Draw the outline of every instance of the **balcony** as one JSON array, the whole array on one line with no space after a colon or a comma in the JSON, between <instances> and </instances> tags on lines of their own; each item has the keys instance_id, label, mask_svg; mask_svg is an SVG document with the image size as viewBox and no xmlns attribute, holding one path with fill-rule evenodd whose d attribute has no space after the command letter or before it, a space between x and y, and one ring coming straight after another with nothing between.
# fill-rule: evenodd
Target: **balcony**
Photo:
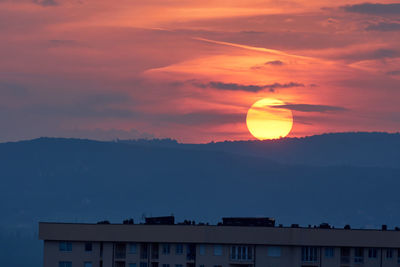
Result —
<instances>
[{"instance_id":1,"label":"balcony","mask_svg":"<svg viewBox=\"0 0 400 267\"><path fill-rule=\"evenodd\" d=\"M236 255L232 255L229 258L230 264L239 265L244 265L242 264L248 265L253 263L254 261L252 255L238 255L237 254L235 258L234 256Z\"/></svg>"},{"instance_id":2,"label":"balcony","mask_svg":"<svg viewBox=\"0 0 400 267\"><path fill-rule=\"evenodd\" d=\"M364 258L361 256L355 256L354 259L354 263L359 264L365 263L364 262Z\"/></svg>"},{"instance_id":3,"label":"balcony","mask_svg":"<svg viewBox=\"0 0 400 267\"><path fill-rule=\"evenodd\" d=\"M229 267L254 267L254 262L230 262L229 265Z\"/></svg>"},{"instance_id":4,"label":"balcony","mask_svg":"<svg viewBox=\"0 0 400 267\"><path fill-rule=\"evenodd\" d=\"M148 245L146 243L142 243L140 246L140 259L147 259L148 257Z\"/></svg>"},{"instance_id":5,"label":"balcony","mask_svg":"<svg viewBox=\"0 0 400 267\"><path fill-rule=\"evenodd\" d=\"M187 248L186 252L187 250L186 257L187 261L195 261L196 257L196 246L193 244L189 244L188 243Z\"/></svg>"},{"instance_id":6,"label":"balcony","mask_svg":"<svg viewBox=\"0 0 400 267\"><path fill-rule=\"evenodd\" d=\"M115 249L115 258L118 259L125 259L126 257L126 245L124 244L116 244Z\"/></svg>"},{"instance_id":7,"label":"balcony","mask_svg":"<svg viewBox=\"0 0 400 267\"><path fill-rule=\"evenodd\" d=\"M350 265L351 261L351 256L350 258L351 253L351 249L348 247L342 247L340 250L341 260L342 261L340 261L342 265Z\"/></svg>"},{"instance_id":8,"label":"balcony","mask_svg":"<svg viewBox=\"0 0 400 267\"><path fill-rule=\"evenodd\" d=\"M350 257L348 256L342 256L341 259L341 264L350 264Z\"/></svg>"},{"instance_id":9,"label":"balcony","mask_svg":"<svg viewBox=\"0 0 400 267\"><path fill-rule=\"evenodd\" d=\"M159 245L156 243L155 243L151 245L151 259L155 260L159 259Z\"/></svg>"},{"instance_id":10,"label":"balcony","mask_svg":"<svg viewBox=\"0 0 400 267\"><path fill-rule=\"evenodd\" d=\"M243 258L239 258L235 257L237 258L230 257L230 261L233 262L247 262L245 263L253 262L253 261L252 257Z\"/></svg>"},{"instance_id":11,"label":"balcony","mask_svg":"<svg viewBox=\"0 0 400 267\"><path fill-rule=\"evenodd\" d=\"M195 254L187 254L186 257L187 261L194 261L196 257Z\"/></svg>"}]
</instances>

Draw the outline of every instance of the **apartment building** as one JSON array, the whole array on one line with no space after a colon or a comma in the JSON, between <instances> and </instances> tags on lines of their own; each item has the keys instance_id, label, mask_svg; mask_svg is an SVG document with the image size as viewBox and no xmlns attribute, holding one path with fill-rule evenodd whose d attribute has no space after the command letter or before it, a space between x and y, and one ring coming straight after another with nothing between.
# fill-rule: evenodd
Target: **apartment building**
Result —
<instances>
[{"instance_id":1,"label":"apartment building","mask_svg":"<svg viewBox=\"0 0 400 267\"><path fill-rule=\"evenodd\" d=\"M336 229L324 224L317 227L300 227L294 224L290 227L276 226L274 220L267 218L224 218L223 223L216 225L197 225L190 223L174 224L171 217L149 219L143 224L135 224L131 222L123 224L104 224L39 223L39 238L44 241L44 267L354 267L400 267L400 229L389 230L384 227L380 230Z\"/></svg>"}]
</instances>

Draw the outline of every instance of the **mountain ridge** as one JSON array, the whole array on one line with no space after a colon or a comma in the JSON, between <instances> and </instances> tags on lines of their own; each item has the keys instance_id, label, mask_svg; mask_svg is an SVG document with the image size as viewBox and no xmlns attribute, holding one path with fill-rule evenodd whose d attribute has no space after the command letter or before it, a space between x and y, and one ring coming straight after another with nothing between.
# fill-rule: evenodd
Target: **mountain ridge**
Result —
<instances>
[{"instance_id":1,"label":"mountain ridge","mask_svg":"<svg viewBox=\"0 0 400 267\"><path fill-rule=\"evenodd\" d=\"M279 163L293 165L330 166L341 165L362 166L366 167L370 166L400 168L400 133L370 132L351 132L349 133L334 133L295 138L285 138L273 140L257 141L259 140L239 141L230 141L202 144L190 144L180 143L172 139L150 139L128 140L103 141L87 139L43 137L36 139L14 142L0 143L0 147L18 144L20 145L25 144L47 142L70 142L83 144L85 142L89 144L110 143L135 145L139 147L146 147L169 148L200 151L218 151L261 158Z\"/></svg>"}]
</instances>

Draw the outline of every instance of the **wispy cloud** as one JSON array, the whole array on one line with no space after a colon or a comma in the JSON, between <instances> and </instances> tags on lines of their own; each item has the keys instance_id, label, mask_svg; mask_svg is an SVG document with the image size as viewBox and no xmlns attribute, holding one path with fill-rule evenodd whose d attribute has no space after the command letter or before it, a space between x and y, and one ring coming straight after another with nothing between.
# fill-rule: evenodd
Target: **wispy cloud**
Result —
<instances>
[{"instance_id":1,"label":"wispy cloud","mask_svg":"<svg viewBox=\"0 0 400 267\"><path fill-rule=\"evenodd\" d=\"M269 61L264 64L267 65L280 66L284 65L284 62L283 62L279 60L275 60L273 61Z\"/></svg>"},{"instance_id":2,"label":"wispy cloud","mask_svg":"<svg viewBox=\"0 0 400 267\"><path fill-rule=\"evenodd\" d=\"M249 50L268 53L284 56L287 56L295 58L304 59L312 59L316 60L313 58L305 56L295 55L283 52L283 51L261 47L257 47L253 46L239 44L235 43L220 41L213 40L197 37L193 38L193 39L206 42L211 43L228 46L244 49Z\"/></svg>"},{"instance_id":3,"label":"wispy cloud","mask_svg":"<svg viewBox=\"0 0 400 267\"><path fill-rule=\"evenodd\" d=\"M210 81L212 82L206 83L192 83L196 86L202 88L212 88L222 90L241 91L254 92L258 92L266 89L270 91L270 92L274 92L276 89L287 88L300 87L304 87L304 84L295 82L285 83L284 84L280 83L275 83L267 85L246 85L235 83L229 83Z\"/></svg>"},{"instance_id":4,"label":"wispy cloud","mask_svg":"<svg viewBox=\"0 0 400 267\"><path fill-rule=\"evenodd\" d=\"M382 22L380 23L368 26L366 29L366 30L371 31L384 31L382 32L391 31L400 31L400 23L390 23Z\"/></svg>"},{"instance_id":5,"label":"wispy cloud","mask_svg":"<svg viewBox=\"0 0 400 267\"><path fill-rule=\"evenodd\" d=\"M378 49L371 50L365 51L354 51L351 53L346 53L340 56L339 57L343 59L356 61L369 60L378 60L390 58L396 58L400 56L400 51L390 48L380 48Z\"/></svg>"},{"instance_id":6,"label":"wispy cloud","mask_svg":"<svg viewBox=\"0 0 400 267\"><path fill-rule=\"evenodd\" d=\"M77 41L73 40L56 39L52 40L49 40L49 42L52 46L56 47L65 46L75 46L79 43Z\"/></svg>"},{"instance_id":7,"label":"wispy cloud","mask_svg":"<svg viewBox=\"0 0 400 267\"><path fill-rule=\"evenodd\" d=\"M400 75L400 70L392 70L394 71L390 71L385 74L392 75Z\"/></svg>"},{"instance_id":8,"label":"wispy cloud","mask_svg":"<svg viewBox=\"0 0 400 267\"><path fill-rule=\"evenodd\" d=\"M53 0L33 0L34 3L45 7L53 6L57 6L60 4L57 1Z\"/></svg>"},{"instance_id":9,"label":"wispy cloud","mask_svg":"<svg viewBox=\"0 0 400 267\"><path fill-rule=\"evenodd\" d=\"M114 93L91 93L87 94L81 93L78 99L65 100L53 98L53 103L38 103L27 106L24 110L27 113L33 115L37 115L48 118L50 117L57 118L115 118L135 118L139 113L131 109L133 103L129 94L116 92Z\"/></svg>"},{"instance_id":10,"label":"wispy cloud","mask_svg":"<svg viewBox=\"0 0 400 267\"><path fill-rule=\"evenodd\" d=\"M215 110L210 110L208 111L198 111L182 114L170 114L160 115L157 117L168 121L183 125L212 125L212 126L224 124L236 123L245 121L246 117L246 114L240 113L221 113L221 111Z\"/></svg>"}]
</instances>

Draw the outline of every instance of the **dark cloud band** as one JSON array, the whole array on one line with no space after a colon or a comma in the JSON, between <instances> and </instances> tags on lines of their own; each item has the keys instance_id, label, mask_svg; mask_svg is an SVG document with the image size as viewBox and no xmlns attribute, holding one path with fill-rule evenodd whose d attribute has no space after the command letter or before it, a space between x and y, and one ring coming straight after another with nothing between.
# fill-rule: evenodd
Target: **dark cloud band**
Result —
<instances>
[{"instance_id":1,"label":"dark cloud band","mask_svg":"<svg viewBox=\"0 0 400 267\"><path fill-rule=\"evenodd\" d=\"M368 31L380 31L384 32L391 31L400 31L400 23L387 23L381 22L383 23L380 23L368 26L366 29Z\"/></svg>"},{"instance_id":2,"label":"dark cloud band","mask_svg":"<svg viewBox=\"0 0 400 267\"><path fill-rule=\"evenodd\" d=\"M394 71L390 71L385 74L392 75L394 76L395 75L400 75L400 70L392 70Z\"/></svg>"},{"instance_id":3,"label":"dark cloud band","mask_svg":"<svg viewBox=\"0 0 400 267\"><path fill-rule=\"evenodd\" d=\"M363 4L349 5L342 7L345 11L350 12L363 14L380 15L396 15L400 14L400 3L387 4L371 3L361 3Z\"/></svg>"},{"instance_id":4,"label":"dark cloud band","mask_svg":"<svg viewBox=\"0 0 400 267\"><path fill-rule=\"evenodd\" d=\"M33 0L34 3L45 7L53 6L57 6L60 4L57 1L53 0Z\"/></svg>"},{"instance_id":5,"label":"dark cloud band","mask_svg":"<svg viewBox=\"0 0 400 267\"><path fill-rule=\"evenodd\" d=\"M347 109L342 107L334 106L322 105L302 104L285 104L283 105L279 105L269 106L272 108L283 109L287 109L295 111L306 112L319 112L321 113L332 112L347 111Z\"/></svg>"},{"instance_id":6,"label":"dark cloud band","mask_svg":"<svg viewBox=\"0 0 400 267\"><path fill-rule=\"evenodd\" d=\"M275 60L273 61L269 61L264 64L267 65L280 66L284 65L284 62L283 62L279 60Z\"/></svg>"},{"instance_id":7,"label":"dark cloud band","mask_svg":"<svg viewBox=\"0 0 400 267\"><path fill-rule=\"evenodd\" d=\"M194 83L195 86L202 88L212 88L220 90L242 91L253 92L258 92L266 89L270 91L270 92L274 92L277 89L285 88L300 87L304 87L304 84L295 82L285 83L283 84L279 83L275 83L267 85L246 85L235 83L229 83L217 82L213 81L206 84L198 83Z\"/></svg>"}]
</instances>

